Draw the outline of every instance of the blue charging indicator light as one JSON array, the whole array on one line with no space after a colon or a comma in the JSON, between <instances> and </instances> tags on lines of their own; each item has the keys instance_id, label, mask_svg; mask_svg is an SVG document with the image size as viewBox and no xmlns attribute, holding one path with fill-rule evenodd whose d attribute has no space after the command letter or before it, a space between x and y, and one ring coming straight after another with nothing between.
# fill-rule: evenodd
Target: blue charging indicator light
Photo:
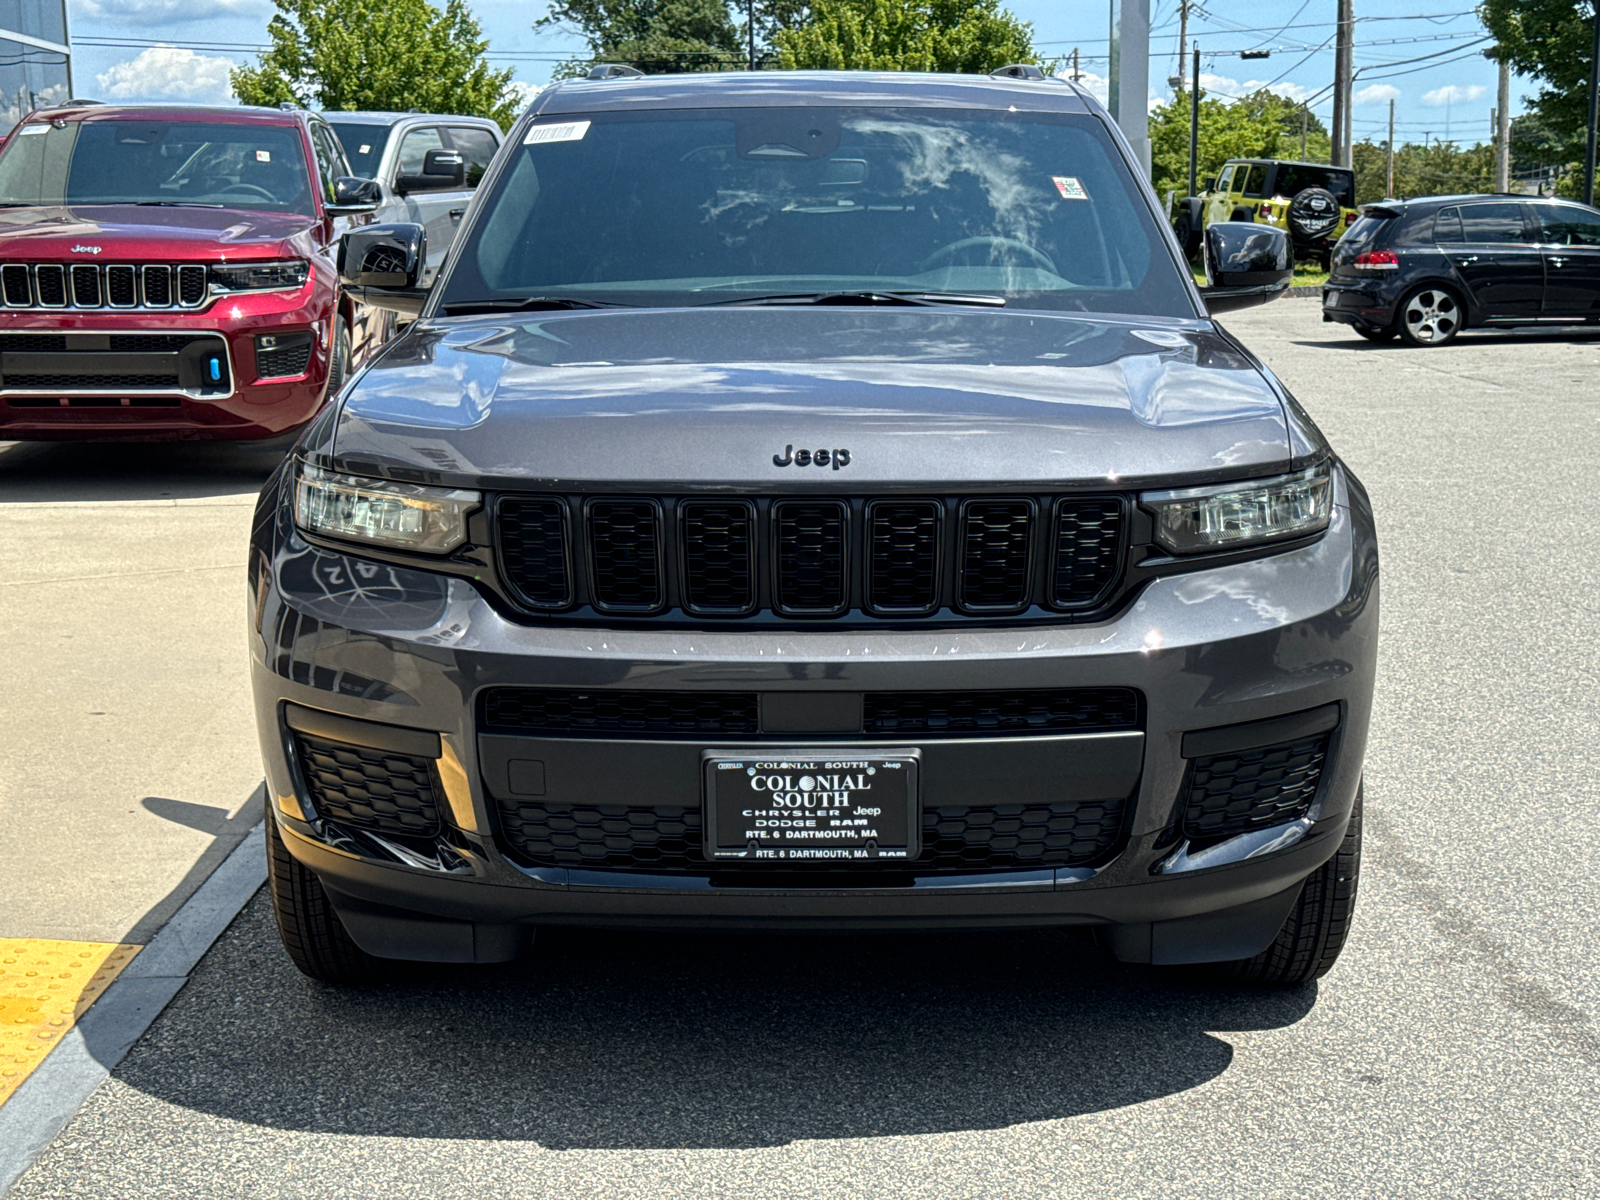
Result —
<instances>
[{"instance_id":1,"label":"blue charging indicator light","mask_svg":"<svg viewBox=\"0 0 1600 1200\"><path fill-rule=\"evenodd\" d=\"M211 382L220 382L222 375L222 364L219 356L213 355L208 360L210 376Z\"/></svg>"}]
</instances>

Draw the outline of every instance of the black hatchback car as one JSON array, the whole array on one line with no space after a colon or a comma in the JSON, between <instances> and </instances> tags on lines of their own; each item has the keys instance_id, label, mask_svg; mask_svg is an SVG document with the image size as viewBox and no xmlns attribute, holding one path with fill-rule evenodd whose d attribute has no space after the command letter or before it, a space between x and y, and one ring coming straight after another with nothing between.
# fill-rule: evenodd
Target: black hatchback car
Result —
<instances>
[{"instance_id":1,"label":"black hatchback car","mask_svg":"<svg viewBox=\"0 0 1600 1200\"><path fill-rule=\"evenodd\" d=\"M1368 340L1385 340L1397 335L1415 346L1437 346L1449 342L1466 327L1600 322L1600 211L1568 200L1501 195L1444 196L1368 205L1335 249L1323 298L1323 321L1346 323Z\"/></svg>"}]
</instances>

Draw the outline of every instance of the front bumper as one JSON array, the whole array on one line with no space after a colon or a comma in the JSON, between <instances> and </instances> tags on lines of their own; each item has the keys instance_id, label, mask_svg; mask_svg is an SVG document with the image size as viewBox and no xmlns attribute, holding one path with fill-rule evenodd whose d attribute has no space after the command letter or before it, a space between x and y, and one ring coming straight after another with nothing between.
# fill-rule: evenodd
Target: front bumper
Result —
<instances>
[{"instance_id":1,"label":"front bumper","mask_svg":"<svg viewBox=\"0 0 1600 1200\"><path fill-rule=\"evenodd\" d=\"M0 373L0 440L139 440L260 439L288 432L305 424L321 408L327 383L335 308L332 286L315 279L295 293L248 293L220 298L201 310L33 309L0 311L0 335L79 335L152 334L217 335L232 386L227 393L141 388L118 392L115 379L93 388L82 384L14 387ZM291 376L258 378L255 339L264 334L308 333L312 349L304 371Z\"/></svg>"},{"instance_id":2,"label":"front bumper","mask_svg":"<svg viewBox=\"0 0 1600 1200\"><path fill-rule=\"evenodd\" d=\"M1359 786L1376 664L1377 548L1366 497L1341 469L1333 525L1316 543L1272 556L1155 581L1114 621L1017 629L699 633L675 630L603 630L507 621L467 581L373 564L304 543L267 488L251 553L252 680L273 815L292 854L318 874L354 937L371 952L393 957L485 962L510 957L530 926L555 923L811 929L1083 924L1102 927L1119 958L1175 963L1247 957L1271 941L1306 877L1337 849ZM503 811L507 760L522 756L550 766L538 790L574 803L697 803L699 752L725 747L726 738L504 737L481 732L475 718L484 689L503 686L696 692L755 691L765 695L1126 687L1142 694L1142 728L1115 734L925 739L846 736L805 743L818 753L920 745L926 760L925 804L999 805L1024 792L1077 796L1127 790L1114 849L1080 868L885 875L763 876L531 865L509 853ZM312 806L285 714L308 712L375 723L431 740L447 833L430 853L324 822ZM1213 745L1266 744L1315 714L1335 714L1313 803L1296 821L1192 852L1175 820L1202 730ZM764 733L737 748L793 748L796 740Z\"/></svg>"}]
</instances>

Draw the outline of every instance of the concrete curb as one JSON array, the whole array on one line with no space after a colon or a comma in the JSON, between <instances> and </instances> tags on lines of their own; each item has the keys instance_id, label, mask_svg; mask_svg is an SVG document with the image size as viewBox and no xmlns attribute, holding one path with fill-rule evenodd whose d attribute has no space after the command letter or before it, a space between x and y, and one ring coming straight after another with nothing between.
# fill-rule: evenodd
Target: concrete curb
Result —
<instances>
[{"instance_id":1,"label":"concrete curb","mask_svg":"<svg viewBox=\"0 0 1600 1200\"><path fill-rule=\"evenodd\" d=\"M184 985L195 965L266 880L263 826L258 822L242 841L191 896L0 1109L0 1197L26 1171Z\"/></svg>"}]
</instances>

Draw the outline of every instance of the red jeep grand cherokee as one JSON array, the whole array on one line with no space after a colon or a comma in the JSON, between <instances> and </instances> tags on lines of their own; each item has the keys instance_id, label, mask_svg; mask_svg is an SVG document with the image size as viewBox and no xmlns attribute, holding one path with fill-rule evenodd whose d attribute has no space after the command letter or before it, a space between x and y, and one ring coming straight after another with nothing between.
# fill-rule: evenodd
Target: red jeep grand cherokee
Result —
<instances>
[{"instance_id":1,"label":"red jeep grand cherokee","mask_svg":"<svg viewBox=\"0 0 1600 1200\"><path fill-rule=\"evenodd\" d=\"M320 118L307 112L238 108L144 108L74 105L32 112L7 138L0 164L0 440L269 438L305 425L379 337L382 318L341 293L332 256L339 235L381 198L374 184L352 178L337 137Z\"/></svg>"}]
</instances>

